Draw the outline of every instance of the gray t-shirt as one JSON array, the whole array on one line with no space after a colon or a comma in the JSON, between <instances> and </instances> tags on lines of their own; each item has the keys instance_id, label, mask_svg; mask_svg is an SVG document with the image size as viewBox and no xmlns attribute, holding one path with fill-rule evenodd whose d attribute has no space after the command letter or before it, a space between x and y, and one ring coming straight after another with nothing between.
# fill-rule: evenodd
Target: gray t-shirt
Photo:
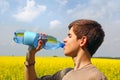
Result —
<instances>
[{"instance_id":1,"label":"gray t-shirt","mask_svg":"<svg viewBox=\"0 0 120 80\"><path fill-rule=\"evenodd\" d=\"M89 65L88 65L80 69L75 71L71 68L69 68L59 71L53 75L50 75L44 76L38 79L39 80L107 80L105 76L94 66L91 64Z\"/></svg>"},{"instance_id":2,"label":"gray t-shirt","mask_svg":"<svg viewBox=\"0 0 120 80\"><path fill-rule=\"evenodd\" d=\"M88 65L80 69L75 71L73 70L69 71L63 78L62 80L107 80L105 76L94 66L91 64L89 65Z\"/></svg>"}]
</instances>

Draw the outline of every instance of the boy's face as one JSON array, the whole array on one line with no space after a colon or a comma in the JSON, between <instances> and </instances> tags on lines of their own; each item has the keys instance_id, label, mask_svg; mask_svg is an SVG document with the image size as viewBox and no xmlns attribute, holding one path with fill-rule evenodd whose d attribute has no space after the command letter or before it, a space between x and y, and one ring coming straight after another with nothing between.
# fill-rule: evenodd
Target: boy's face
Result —
<instances>
[{"instance_id":1,"label":"boy's face","mask_svg":"<svg viewBox=\"0 0 120 80\"><path fill-rule=\"evenodd\" d=\"M80 46L79 45L79 39L77 39L77 37L73 31L73 27L69 30L68 35L64 40L65 45L64 48L64 54L67 56L71 56L72 57L76 56L78 51L79 51Z\"/></svg>"}]
</instances>

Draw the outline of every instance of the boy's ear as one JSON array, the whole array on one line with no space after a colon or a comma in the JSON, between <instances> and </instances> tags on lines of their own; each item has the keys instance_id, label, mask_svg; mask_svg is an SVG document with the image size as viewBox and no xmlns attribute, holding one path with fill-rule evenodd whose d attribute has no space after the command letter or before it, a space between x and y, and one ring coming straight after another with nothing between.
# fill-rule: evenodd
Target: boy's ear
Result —
<instances>
[{"instance_id":1,"label":"boy's ear","mask_svg":"<svg viewBox=\"0 0 120 80\"><path fill-rule=\"evenodd\" d=\"M86 45L87 41L87 37L86 36L82 36L82 38L80 40L80 46L82 47Z\"/></svg>"}]
</instances>

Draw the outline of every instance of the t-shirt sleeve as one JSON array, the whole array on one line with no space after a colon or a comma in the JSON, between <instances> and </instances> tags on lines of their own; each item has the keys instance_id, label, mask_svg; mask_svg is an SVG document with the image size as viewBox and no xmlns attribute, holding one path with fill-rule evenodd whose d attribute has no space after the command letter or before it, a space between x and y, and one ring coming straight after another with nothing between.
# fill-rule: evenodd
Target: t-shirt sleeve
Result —
<instances>
[{"instance_id":1,"label":"t-shirt sleeve","mask_svg":"<svg viewBox=\"0 0 120 80\"><path fill-rule=\"evenodd\" d=\"M97 71L93 73L90 73L93 75L90 76L90 80L107 80L107 77L102 73Z\"/></svg>"},{"instance_id":2,"label":"t-shirt sleeve","mask_svg":"<svg viewBox=\"0 0 120 80\"><path fill-rule=\"evenodd\" d=\"M61 79L65 76L63 75L67 75L65 74L71 70L73 69L71 68L68 68L61 70L52 75L49 75L43 76L40 78L37 79L40 80L63 80Z\"/></svg>"}]
</instances>

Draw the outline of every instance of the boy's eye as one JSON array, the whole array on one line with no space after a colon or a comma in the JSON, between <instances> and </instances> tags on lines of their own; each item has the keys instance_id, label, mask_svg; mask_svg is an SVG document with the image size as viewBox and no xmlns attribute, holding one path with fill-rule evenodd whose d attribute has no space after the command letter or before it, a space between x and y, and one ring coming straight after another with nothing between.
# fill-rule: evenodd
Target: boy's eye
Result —
<instances>
[{"instance_id":1,"label":"boy's eye","mask_svg":"<svg viewBox=\"0 0 120 80\"><path fill-rule=\"evenodd\" d=\"M73 36L70 34L68 34L68 37L71 38Z\"/></svg>"},{"instance_id":2,"label":"boy's eye","mask_svg":"<svg viewBox=\"0 0 120 80\"><path fill-rule=\"evenodd\" d=\"M71 36L70 34L69 38L73 37Z\"/></svg>"}]
</instances>

